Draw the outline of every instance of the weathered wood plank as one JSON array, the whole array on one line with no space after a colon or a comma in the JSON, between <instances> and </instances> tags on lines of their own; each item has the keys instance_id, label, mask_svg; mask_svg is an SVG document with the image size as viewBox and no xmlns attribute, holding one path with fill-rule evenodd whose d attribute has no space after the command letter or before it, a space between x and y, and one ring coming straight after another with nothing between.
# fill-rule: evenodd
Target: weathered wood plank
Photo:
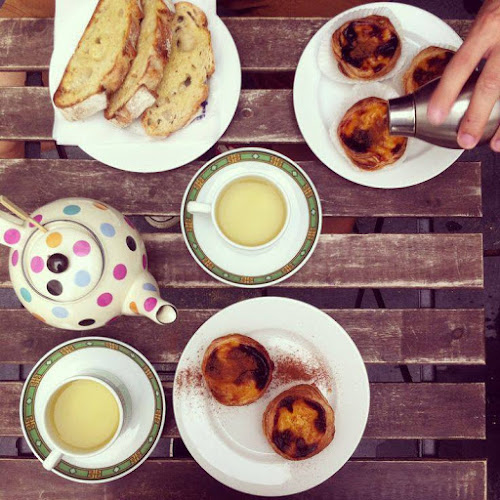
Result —
<instances>
[{"instance_id":1,"label":"weathered wood plank","mask_svg":"<svg viewBox=\"0 0 500 500\"><path fill-rule=\"evenodd\" d=\"M241 58L242 69L248 71L291 71L295 69L301 54L309 40L328 19L324 18L223 18L235 41ZM53 45L53 19L0 19L0 70L44 70L48 68ZM464 38L470 29L472 20L448 20L447 23ZM263 37L269 42L272 38L272 43L262 44Z\"/></svg>"},{"instance_id":2,"label":"weathered wood plank","mask_svg":"<svg viewBox=\"0 0 500 500\"><path fill-rule=\"evenodd\" d=\"M338 235L320 235L318 246L308 263L290 279L275 286L284 287L395 288L482 288L483 282L482 234L392 234ZM228 287L207 274L194 262L180 234L157 233L144 235L147 247L151 271L162 286L189 287ZM0 267L0 287L11 286L6 265ZM0 247L0 262L7 262L8 247Z\"/></svg>"},{"instance_id":3,"label":"weathered wood plank","mask_svg":"<svg viewBox=\"0 0 500 500\"><path fill-rule=\"evenodd\" d=\"M0 459L0 468L2 472L3 500L37 500L41 498L53 500L84 500L91 498L126 500L133 498L137 500L204 500L218 499L231 500L246 500L263 498L241 493L224 486L203 471L193 460L167 460L150 459L131 474L120 480L97 485L72 483L44 470L36 459ZM280 497L284 500L295 500L299 498L309 500L351 500L355 499L374 500L392 500L402 498L409 500L486 500L487 485L486 476L486 460L455 461L431 459L411 460L358 460L350 460L335 476L313 489L299 495Z\"/></svg>"},{"instance_id":4,"label":"weathered wood plank","mask_svg":"<svg viewBox=\"0 0 500 500\"><path fill-rule=\"evenodd\" d=\"M403 309L399 310L365 309L324 310L343 326L359 348L365 362L373 364L485 364L484 328L484 313L483 309L451 310L423 309L419 310ZM134 345L153 363L176 363L190 338L199 327L217 311L196 309L192 310L180 310L178 321L167 327L157 325L144 318L123 317L99 330L99 335L116 339ZM0 309L0 362L7 363L28 364L33 363L56 345L75 338L92 334L88 331L82 332L58 330L38 321L23 309Z\"/></svg>"},{"instance_id":5,"label":"weathered wood plank","mask_svg":"<svg viewBox=\"0 0 500 500\"><path fill-rule=\"evenodd\" d=\"M83 160L23 160L3 160L0 166L0 182L3 194L10 197L26 210L30 212L50 201L70 195L94 198L112 204L125 213L153 215L158 214L178 215L186 186L204 162L195 162L180 169L165 173L143 175L111 169L97 161ZM352 183L333 173L318 161L305 161L299 163L312 179L320 194L324 216L345 216L368 217L378 216L403 217L413 216L424 217L478 217L482 215L481 178L481 166L479 162L457 162L440 175L423 184L403 189L386 190L381 204L379 191ZM165 183L168 176L168 190Z\"/></svg>"},{"instance_id":6,"label":"weathered wood plank","mask_svg":"<svg viewBox=\"0 0 500 500\"><path fill-rule=\"evenodd\" d=\"M371 383L370 387L371 395L370 414L364 437L372 439L485 439L485 391L484 384L458 384L416 383L412 384L394 383ZM0 382L0 436L22 436L18 414L18 407L22 386L22 382ZM179 437L172 410L168 413L163 435L167 437ZM171 400L171 383L164 383L167 399ZM171 403L167 407L172 408Z\"/></svg>"},{"instance_id":7,"label":"weathered wood plank","mask_svg":"<svg viewBox=\"0 0 500 500\"><path fill-rule=\"evenodd\" d=\"M219 142L255 144L283 142L294 143L303 143L304 139L300 133L294 115L291 90L243 90L240 99L233 121ZM0 139L21 140L51 140L54 113L47 88L37 87L2 87L0 91Z\"/></svg>"}]
</instances>

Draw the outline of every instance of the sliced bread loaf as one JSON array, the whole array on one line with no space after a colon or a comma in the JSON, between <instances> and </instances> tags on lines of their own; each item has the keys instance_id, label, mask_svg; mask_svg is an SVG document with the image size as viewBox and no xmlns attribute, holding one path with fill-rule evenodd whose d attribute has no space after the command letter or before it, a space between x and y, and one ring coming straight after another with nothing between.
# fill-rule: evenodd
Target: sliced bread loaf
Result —
<instances>
[{"instance_id":1,"label":"sliced bread loaf","mask_svg":"<svg viewBox=\"0 0 500 500\"><path fill-rule=\"evenodd\" d=\"M148 135L165 137L185 126L199 114L202 103L207 99L209 90L208 85L208 79L213 73L215 69L214 55L212 49L210 32L207 27L207 18L202 10L188 2L180 2L175 5L176 12L173 24L173 39L171 55L165 68L163 78L157 90L158 96L156 103L146 110L142 117L142 124Z\"/></svg>"},{"instance_id":2,"label":"sliced bread loaf","mask_svg":"<svg viewBox=\"0 0 500 500\"><path fill-rule=\"evenodd\" d=\"M54 96L54 102L68 120L74 120L83 119L107 107L107 94L114 92L120 87L130 67L131 62L136 55L136 49L142 15L142 10L137 0L100 0L79 42L77 47L66 68L59 86Z\"/></svg>"},{"instance_id":3,"label":"sliced bread loaf","mask_svg":"<svg viewBox=\"0 0 500 500\"><path fill-rule=\"evenodd\" d=\"M171 48L172 38L171 23L175 14L175 8L171 0L142 0L144 15L141 26L137 49L137 54L122 85L115 93L110 96L108 106L105 112L105 117L120 127L126 127L156 101L156 95L155 91L161 81Z\"/></svg>"}]
</instances>

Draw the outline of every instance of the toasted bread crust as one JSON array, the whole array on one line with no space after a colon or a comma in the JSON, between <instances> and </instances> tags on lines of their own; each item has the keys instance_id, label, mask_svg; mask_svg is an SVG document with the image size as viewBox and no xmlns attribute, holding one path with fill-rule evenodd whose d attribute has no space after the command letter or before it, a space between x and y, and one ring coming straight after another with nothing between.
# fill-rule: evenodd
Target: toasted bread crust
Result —
<instances>
[{"instance_id":1,"label":"toasted bread crust","mask_svg":"<svg viewBox=\"0 0 500 500\"><path fill-rule=\"evenodd\" d=\"M273 363L266 350L260 343L249 337L238 334L231 334L216 339L210 344L205 353L202 364L202 373L209 388L215 398L222 404L229 406L240 406L252 403L261 397L267 389L272 379Z\"/></svg>"},{"instance_id":2,"label":"toasted bread crust","mask_svg":"<svg viewBox=\"0 0 500 500\"><path fill-rule=\"evenodd\" d=\"M371 15L366 17L349 21L345 23L332 34L332 50L340 71L349 78L360 80L371 80L380 78L390 72L394 67L401 54L401 41L391 21L385 16Z\"/></svg>"},{"instance_id":3,"label":"toasted bread crust","mask_svg":"<svg viewBox=\"0 0 500 500\"><path fill-rule=\"evenodd\" d=\"M413 59L410 66L402 77L405 93L412 93L422 86L434 79L440 77L443 73L448 63L456 52L452 50L434 46L430 46L419 52Z\"/></svg>"},{"instance_id":4,"label":"toasted bread crust","mask_svg":"<svg viewBox=\"0 0 500 500\"><path fill-rule=\"evenodd\" d=\"M133 76L136 80L133 84L136 90L130 96L127 101L117 108L117 101L124 98L120 89L112 95L104 116L117 125L123 127L127 126L156 101L156 90L163 76L164 69L170 54L172 39L171 23L176 9L170 0L161 0L165 7L157 10L154 42L152 46L147 48L149 52L142 76ZM135 70L133 62L129 74ZM128 75L123 84L127 83ZM139 41L139 51L141 44Z\"/></svg>"},{"instance_id":5,"label":"toasted bread crust","mask_svg":"<svg viewBox=\"0 0 500 500\"><path fill-rule=\"evenodd\" d=\"M69 71L76 53L83 50L84 36L97 21L97 15L106 0L99 0L95 10L66 68L58 88L54 95L54 104L64 112L65 117L71 120L83 119L105 108L102 104L103 99L99 100L100 106L86 106L85 102L97 95L104 93L108 94L117 90L122 83L136 54L136 48L140 27L140 21L142 17L142 10L137 0L130 0L127 4L128 9L127 13L128 25L121 42L122 49L115 59L114 64L94 88L89 87L88 93L67 102L65 98L71 93L69 86ZM96 102L95 98L91 101Z\"/></svg>"},{"instance_id":6,"label":"toasted bread crust","mask_svg":"<svg viewBox=\"0 0 500 500\"><path fill-rule=\"evenodd\" d=\"M281 393L269 403L264 413L262 422L264 434L274 451L286 459L294 461L307 459L319 453L327 447L333 439L335 432L335 420L334 411L326 399L315 385L300 384Z\"/></svg>"},{"instance_id":7,"label":"toasted bread crust","mask_svg":"<svg viewBox=\"0 0 500 500\"><path fill-rule=\"evenodd\" d=\"M393 163L404 154L407 143L407 137L389 136L388 127L387 101L376 97L369 97L359 101L350 108L345 114L338 126L337 133L341 145L349 159L357 166L365 170L376 170Z\"/></svg>"},{"instance_id":8,"label":"toasted bread crust","mask_svg":"<svg viewBox=\"0 0 500 500\"><path fill-rule=\"evenodd\" d=\"M166 66L162 81L157 89L158 95L157 102L145 111L141 119L142 124L148 136L167 137L176 131L184 127L196 118L202 105L207 99L209 95L208 80L215 71L215 64L211 42L211 36L208 27L208 21L204 12L194 5L188 2L179 2L175 4L176 10L176 16L173 22L174 31L173 38L172 56ZM178 94L177 89L169 88L170 72L177 72L173 67L177 62L177 56L184 50L178 48L182 40L181 36L182 32L180 25L186 12L196 25L196 29L203 33L204 45L207 55L207 60L203 61L204 70L202 81L193 81L192 85L196 86L197 92L190 95L188 109L182 109L178 113L173 111L170 99ZM180 67L180 71L188 73L190 67ZM170 116L175 113L175 117L170 120L174 123L169 123L169 118L165 118L166 115Z\"/></svg>"}]
</instances>

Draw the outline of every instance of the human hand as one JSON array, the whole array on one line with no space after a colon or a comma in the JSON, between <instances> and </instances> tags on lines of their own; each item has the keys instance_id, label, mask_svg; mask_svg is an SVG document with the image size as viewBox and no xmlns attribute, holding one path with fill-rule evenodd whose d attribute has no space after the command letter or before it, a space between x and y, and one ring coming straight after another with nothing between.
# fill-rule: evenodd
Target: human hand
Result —
<instances>
[{"instance_id":1,"label":"human hand","mask_svg":"<svg viewBox=\"0 0 500 500\"><path fill-rule=\"evenodd\" d=\"M427 113L430 122L436 125L442 124L448 115L463 86L482 59L486 59L486 63L474 90L472 98L466 113L460 125L457 139L460 146L465 149L471 149L476 145L481 137L493 107L500 96L500 0L486 0L481 9L465 41L446 67L440 82L429 103ZM500 126L490 143L492 149L500 153Z\"/></svg>"}]
</instances>

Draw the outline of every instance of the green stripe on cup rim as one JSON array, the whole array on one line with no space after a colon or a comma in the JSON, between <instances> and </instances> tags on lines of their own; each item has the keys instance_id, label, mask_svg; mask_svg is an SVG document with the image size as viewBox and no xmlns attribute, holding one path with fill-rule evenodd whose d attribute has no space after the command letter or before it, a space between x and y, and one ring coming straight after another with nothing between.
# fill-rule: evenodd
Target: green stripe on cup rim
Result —
<instances>
[{"instance_id":1,"label":"green stripe on cup rim","mask_svg":"<svg viewBox=\"0 0 500 500\"><path fill-rule=\"evenodd\" d=\"M117 350L128 356L143 370L150 369L148 364L138 354L112 339L106 340L99 339L79 340L66 344L39 361L37 365L26 382L22 406L22 423L29 441L35 453L42 461L52 452L41 436L33 413L37 389L43 377L57 361L67 355L79 350L92 347L106 348L112 350ZM163 399L157 378L153 371L153 377L147 377L153 390L155 405L155 414L151 428L146 439L136 451L129 457L121 462L110 466L92 469L75 466L68 462L62 460L54 469L61 474L70 478L89 482L109 479L122 474L140 462L155 444L159 436L162 418L156 416L163 417L164 411Z\"/></svg>"},{"instance_id":2,"label":"green stripe on cup rim","mask_svg":"<svg viewBox=\"0 0 500 500\"><path fill-rule=\"evenodd\" d=\"M301 265L308 257L319 234L320 215L319 204L315 191L301 170L289 160L270 151L252 150L242 150L229 151L208 164L192 181L185 199L185 204L182 219L183 228L190 248L198 261L209 273L213 274L224 281L240 285L250 286L260 286L270 284L282 279ZM305 196L309 207L309 228L305 239L296 255L287 263L279 269L265 275L253 276L244 276L232 273L219 266L206 256L197 240L192 223L193 215L188 212L186 208L189 201L196 201L203 185L216 173L227 167L242 161L255 161L265 163L279 169L287 174L298 184Z\"/></svg>"}]
</instances>

